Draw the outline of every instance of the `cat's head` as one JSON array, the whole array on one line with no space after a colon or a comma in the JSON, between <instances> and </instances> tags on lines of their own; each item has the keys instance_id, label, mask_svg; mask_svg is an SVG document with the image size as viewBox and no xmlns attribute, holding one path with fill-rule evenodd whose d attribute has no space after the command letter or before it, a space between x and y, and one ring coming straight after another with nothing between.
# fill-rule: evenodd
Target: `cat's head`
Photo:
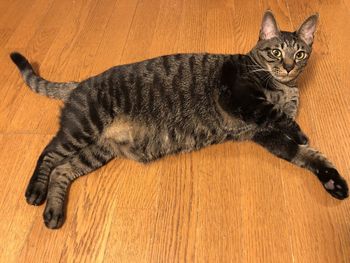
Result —
<instances>
[{"instance_id":1,"label":"cat's head","mask_svg":"<svg viewBox=\"0 0 350 263\"><path fill-rule=\"evenodd\" d=\"M259 40L253 51L255 59L260 65L270 72L273 77L279 82L286 83L296 79L305 67L310 56L318 19L318 14L308 17L296 32L290 32L280 31L273 15L271 11L266 11L263 17L262 23L259 36Z\"/></svg>"}]
</instances>

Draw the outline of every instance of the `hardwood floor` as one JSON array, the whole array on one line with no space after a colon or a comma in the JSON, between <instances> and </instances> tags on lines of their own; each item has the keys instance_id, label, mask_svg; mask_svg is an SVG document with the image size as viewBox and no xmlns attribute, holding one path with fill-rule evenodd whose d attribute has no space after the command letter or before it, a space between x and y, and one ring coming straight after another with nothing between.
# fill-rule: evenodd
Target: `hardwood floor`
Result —
<instances>
[{"instance_id":1,"label":"hardwood floor","mask_svg":"<svg viewBox=\"0 0 350 263\"><path fill-rule=\"evenodd\" d=\"M350 74L349 0L319 0L313 1L279 0L275 1L181 0L77 0L73 1L43 0L2 0L0 4L0 71L1 93L0 116L0 234L0 262L307 262L350 262L350 200L338 201L330 197L311 173L274 157L251 142L229 143L210 147L197 152L168 157L146 166L127 160L114 160L101 169L76 181L71 188L65 225L58 231L47 230L42 221L43 206L35 207L27 205L24 196L26 185L32 173L38 156L58 128L58 118L61 102L51 100L33 93L26 87L8 56L13 49L22 52L40 68L40 74L48 79L58 81L81 80L115 65L137 61L160 55L181 52L245 53L256 43L263 11L269 7L273 10L282 29L294 30L309 14L320 12L320 21L311 61L300 82L301 94L301 106L298 121L309 136L312 145L326 154L335 164L346 179L350 180Z\"/></svg>"}]
</instances>

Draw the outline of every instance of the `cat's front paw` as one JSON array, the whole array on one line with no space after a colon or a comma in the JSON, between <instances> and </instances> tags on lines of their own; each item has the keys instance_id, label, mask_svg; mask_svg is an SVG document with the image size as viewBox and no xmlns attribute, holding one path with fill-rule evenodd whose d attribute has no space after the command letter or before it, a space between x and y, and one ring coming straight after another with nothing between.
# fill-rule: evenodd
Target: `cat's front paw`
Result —
<instances>
[{"instance_id":1,"label":"cat's front paw","mask_svg":"<svg viewBox=\"0 0 350 263\"><path fill-rule=\"evenodd\" d=\"M51 229L56 229L60 228L63 224L65 219L64 210L65 209L61 206L55 206L47 205L44 212L43 219L44 217L44 222L47 227Z\"/></svg>"},{"instance_id":2,"label":"cat's front paw","mask_svg":"<svg viewBox=\"0 0 350 263\"><path fill-rule=\"evenodd\" d=\"M309 140L307 136L300 130L289 130L285 131L286 135L296 143L299 145L307 145L309 142Z\"/></svg>"},{"instance_id":3,"label":"cat's front paw","mask_svg":"<svg viewBox=\"0 0 350 263\"><path fill-rule=\"evenodd\" d=\"M48 185L38 181L33 181L31 180L26 190L25 195L27 203L33 205L39 205L43 204L46 198L47 192L47 188L49 187L47 186Z\"/></svg>"},{"instance_id":4,"label":"cat's front paw","mask_svg":"<svg viewBox=\"0 0 350 263\"><path fill-rule=\"evenodd\" d=\"M336 169L332 168L325 167L317 171L317 176L318 176L327 192L329 193L335 198L342 200L348 197L348 186L346 181L341 177Z\"/></svg>"},{"instance_id":5,"label":"cat's front paw","mask_svg":"<svg viewBox=\"0 0 350 263\"><path fill-rule=\"evenodd\" d=\"M307 145L309 141L308 137L305 134L301 129L299 125L295 122L290 126L289 130L288 128L288 133L290 136L297 144L302 145Z\"/></svg>"},{"instance_id":6,"label":"cat's front paw","mask_svg":"<svg viewBox=\"0 0 350 263\"><path fill-rule=\"evenodd\" d=\"M296 135L297 139L296 142L300 145L307 145L309 142L309 140L307 136L300 130L298 131L297 132L297 137Z\"/></svg>"}]
</instances>

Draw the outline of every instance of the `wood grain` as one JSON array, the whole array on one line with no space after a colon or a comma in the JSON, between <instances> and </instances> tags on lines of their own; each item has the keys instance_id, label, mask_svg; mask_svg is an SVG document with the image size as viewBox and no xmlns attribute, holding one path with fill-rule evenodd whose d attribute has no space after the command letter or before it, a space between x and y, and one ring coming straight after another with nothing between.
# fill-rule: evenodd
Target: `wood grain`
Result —
<instances>
[{"instance_id":1,"label":"wood grain","mask_svg":"<svg viewBox=\"0 0 350 263\"><path fill-rule=\"evenodd\" d=\"M45 228L42 219L43 207L31 207L24 201L24 191L40 153L57 129L60 103L29 92L8 57L9 52L18 49L35 62L44 77L57 81L80 80L118 64L127 63L165 54L184 52L245 53L256 43L262 12L269 7L273 10L282 29L295 30L309 14L320 12L320 22L310 63L300 82L302 100L298 120L311 139L311 144L326 154L337 166L346 179L350 180L350 103L350 79L348 71L350 67L350 38L348 32L350 5L348 1L333 1L261 0L257 1L201 0L78 0L72 1L14 0L0 2L0 79L1 83L0 126L0 190L0 205L2 213L0 220L0 262L306 262L350 262L350 204L348 200L340 202L327 195L313 175L271 155L253 143L246 142L217 145L193 153L167 157L151 164L143 165L127 160L114 160L101 169L76 181L70 190L67 221L61 230L52 231Z\"/></svg>"}]
</instances>

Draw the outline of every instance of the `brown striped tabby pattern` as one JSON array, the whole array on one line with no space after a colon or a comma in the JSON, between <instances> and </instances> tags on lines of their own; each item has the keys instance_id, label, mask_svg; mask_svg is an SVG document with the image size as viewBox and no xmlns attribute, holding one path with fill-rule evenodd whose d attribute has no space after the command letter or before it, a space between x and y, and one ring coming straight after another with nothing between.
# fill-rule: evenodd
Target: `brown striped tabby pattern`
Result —
<instances>
[{"instance_id":1,"label":"brown striped tabby pattern","mask_svg":"<svg viewBox=\"0 0 350 263\"><path fill-rule=\"evenodd\" d=\"M56 135L42 152L26 192L27 203L38 206L47 200L44 216L45 225L50 228L60 228L63 223L68 187L78 177L89 173L102 166L112 159L118 157L123 157L146 163L166 155L196 150L206 146L231 140L252 140L261 145L274 154L309 170L316 175L329 193L340 200L348 196L348 187L332 164L321 154L308 146L308 140L295 121L300 95L295 81L305 67L311 53L313 39L318 18L317 14L308 18L296 32L286 32L280 31L272 13L268 10L264 15L258 43L247 55L205 54L180 54L163 56L136 63L114 67L98 75L79 82L59 83L47 81L36 74L27 59L18 53L12 53L11 58L19 69L27 85L35 92L53 98L65 100L65 105L61 112L60 127Z\"/></svg>"}]
</instances>

